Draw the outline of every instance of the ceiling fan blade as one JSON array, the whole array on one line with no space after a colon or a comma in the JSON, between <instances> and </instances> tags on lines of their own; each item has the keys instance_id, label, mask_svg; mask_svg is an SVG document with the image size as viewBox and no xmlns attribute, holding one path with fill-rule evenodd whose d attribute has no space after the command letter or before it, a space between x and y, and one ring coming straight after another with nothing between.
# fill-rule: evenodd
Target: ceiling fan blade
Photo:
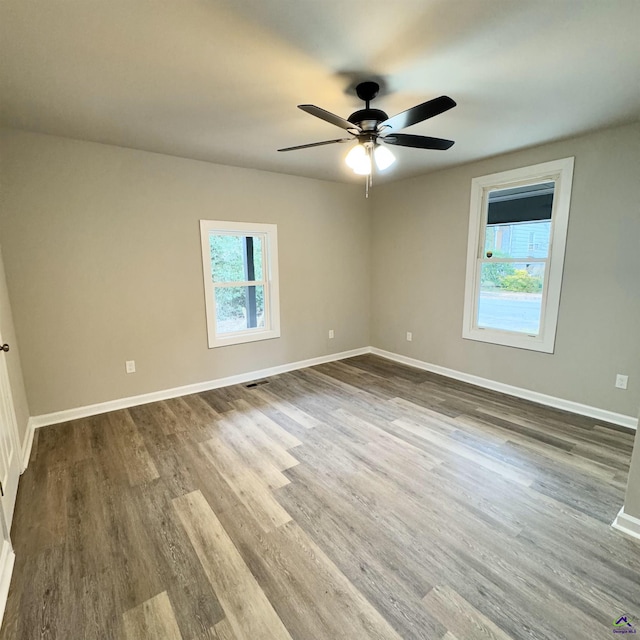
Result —
<instances>
[{"instance_id":1,"label":"ceiling fan blade","mask_svg":"<svg viewBox=\"0 0 640 640\"><path fill-rule=\"evenodd\" d=\"M388 119L379 124L378 130L388 128L394 130L399 130L410 126L440 114L456 106L456 102L448 96L442 96L415 106Z\"/></svg>"},{"instance_id":2,"label":"ceiling fan blade","mask_svg":"<svg viewBox=\"0 0 640 640\"><path fill-rule=\"evenodd\" d=\"M391 134L387 136L381 136L377 139L387 144L401 146L437 150L446 150L453 146L454 141L438 138L407 134Z\"/></svg>"},{"instance_id":3,"label":"ceiling fan blade","mask_svg":"<svg viewBox=\"0 0 640 640\"><path fill-rule=\"evenodd\" d=\"M358 131L360 130L358 126L341 117L314 105L310 105L304 104L297 107L308 113L328 122L346 130L351 131L351 130Z\"/></svg>"},{"instance_id":4,"label":"ceiling fan blade","mask_svg":"<svg viewBox=\"0 0 640 640\"><path fill-rule=\"evenodd\" d=\"M331 144L336 143L340 143L349 142L353 140L353 138L344 138L340 139L336 139L307 144L285 148L279 149L277 150L280 152L303 149Z\"/></svg>"}]
</instances>

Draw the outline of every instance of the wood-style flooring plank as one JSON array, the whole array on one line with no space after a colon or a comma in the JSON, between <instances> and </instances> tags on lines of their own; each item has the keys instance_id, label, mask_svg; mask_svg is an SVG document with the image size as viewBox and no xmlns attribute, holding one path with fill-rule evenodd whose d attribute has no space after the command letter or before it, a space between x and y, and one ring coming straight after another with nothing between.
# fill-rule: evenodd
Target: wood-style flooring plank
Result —
<instances>
[{"instance_id":1,"label":"wood-style flooring plank","mask_svg":"<svg viewBox=\"0 0 640 640\"><path fill-rule=\"evenodd\" d=\"M261 455L269 460L278 470L283 471L297 465L298 461L287 449L292 448L280 445L281 440L278 436L272 437L272 431L269 419L258 411L254 410L249 403L244 400L239 400L232 402L237 409L235 416L242 427L241 430L245 436L252 444L254 449Z\"/></svg>"},{"instance_id":2,"label":"wood-style flooring plank","mask_svg":"<svg viewBox=\"0 0 640 640\"><path fill-rule=\"evenodd\" d=\"M288 522L291 518L275 499L268 487L255 470L243 464L242 458L236 451L220 440L211 439L199 445L201 451L217 469L231 490L235 493L256 519L265 532Z\"/></svg>"},{"instance_id":3,"label":"wood-style flooring plank","mask_svg":"<svg viewBox=\"0 0 640 640\"><path fill-rule=\"evenodd\" d=\"M320 424L317 419L301 410L286 400L280 399L269 391L262 389L256 389L255 394L271 405L276 410L287 416L305 428L315 428Z\"/></svg>"},{"instance_id":4,"label":"wood-style flooring plank","mask_svg":"<svg viewBox=\"0 0 640 640\"><path fill-rule=\"evenodd\" d=\"M446 451L456 456L467 460L485 468L492 472L497 474L510 481L529 487L534 481L533 477L520 471L508 464L502 463L450 438L445 437L418 424L405 420L397 420L392 423L410 432L438 447L440 451Z\"/></svg>"},{"instance_id":5,"label":"wood-style flooring plank","mask_svg":"<svg viewBox=\"0 0 640 640\"><path fill-rule=\"evenodd\" d=\"M124 640L184 640L176 620L171 602L166 592L163 592L123 614Z\"/></svg>"},{"instance_id":6,"label":"wood-style flooring plank","mask_svg":"<svg viewBox=\"0 0 640 640\"><path fill-rule=\"evenodd\" d=\"M215 625L214 630L217 636L217 640L236 640L236 637L233 632L232 628L227 619L226 618L221 621Z\"/></svg>"},{"instance_id":7,"label":"wood-style flooring plank","mask_svg":"<svg viewBox=\"0 0 640 640\"><path fill-rule=\"evenodd\" d=\"M252 437L243 418L229 411L230 418L221 421L219 438L224 440L243 459L245 463L264 483L271 490L279 488L289 483L289 479L282 473L271 457L265 454L256 443Z\"/></svg>"},{"instance_id":8,"label":"wood-style flooring plank","mask_svg":"<svg viewBox=\"0 0 640 640\"><path fill-rule=\"evenodd\" d=\"M425 597L423 601L429 612L448 628L448 632L452 632L460 640L514 640L452 589L445 585L434 587Z\"/></svg>"},{"instance_id":9,"label":"wood-style flooring plank","mask_svg":"<svg viewBox=\"0 0 640 640\"><path fill-rule=\"evenodd\" d=\"M131 486L151 481L159 477L155 464L146 447L144 440L138 431L136 425L128 411L124 411L105 414L105 418L122 463L128 475Z\"/></svg>"},{"instance_id":10,"label":"wood-style flooring plank","mask_svg":"<svg viewBox=\"0 0 640 640\"><path fill-rule=\"evenodd\" d=\"M263 409L269 410L270 405L262 401L253 394L249 394L241 400L249 406L240 407L247 417L269 437L272 441L276 443L285 450L288 451L302 444L301 440L285 429L277 422L264 413Z\"/></svg>"},{"instance_id":11,"label":"wood-style flooring plank","mask_svg":"<svg viewBox=\"0 0 640 640\"><path fill-rule=\"evenodd\" d=\"M289 634L218 519L202 494L198 491L175 499L173 503L190 540L221 603L230 626L237 640L292 640Z\"/></svg>"},{"instance_id":12,"label":"wood-style flooring plank","mask_svg":"<svg viewBox=\"0 0 640 640\"><path fill-rule=\"evenodd\" d=\"M224 616L222 609L209 582L202 566L187 540L183 527L172 505L173 494L163 481L132 489L132 510L140 516L139 528L147 537L145 545L153 550L159 583L166 586L168 596L173 604L178 625L185 638L208 638L208 630Z\"/></svg>"}]
</instances>

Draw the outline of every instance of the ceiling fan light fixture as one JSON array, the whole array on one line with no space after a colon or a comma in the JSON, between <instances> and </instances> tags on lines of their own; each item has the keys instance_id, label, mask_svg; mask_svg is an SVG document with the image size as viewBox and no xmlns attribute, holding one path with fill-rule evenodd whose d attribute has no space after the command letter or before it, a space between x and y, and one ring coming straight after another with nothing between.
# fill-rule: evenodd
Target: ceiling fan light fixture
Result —
<instances>
[{"instance_id":1,"label":"ceiling fan light fixture","mask_svg":"<svg viewBox=\"0 0 640 640\"><path fill-rule=\"evenodd\" d=\"M297 105L302 111L340 128L349 133L351 137L322 141L278 149L279 153L339 143L356 141L355 145L351 148L345 158L346 165L353 170L355 174L365 176L366 192L367 196L372 183L374 164L377 171L385 171L395 163L396 158L386 145L395 145L420 149L447 150L455 143L451 140L425 136L400 133L398 131L434 117L456 106L456 102L448 96L441 96L417 105L391 117L381 110L370 107L370 103L377 95L380 87L378 83L371 81L358 83L356 90L357 96L365 102L365 108L352 113L347 119L311 104Z\"/></svg>"},{"instance_id":2,"label":"ceiling fan light fixture","mask_svg":"<svg viewBox=\"0 0 640 640\"><path fill-rule=\"evenodd\" d=\"M362 175L367 176L371 174L372 169L371 162L371 158L367 157L353 169L354 173L358 175Z\"/></svg>"},{"instance_id":3,"label":"ceiling fan light fixture","mask_svg":"<svg viewBox=\"0 0 640 640\"><path fill-rule=\"evenodd\" d=\"M361 144L357 144L349 150L346 156L345 161L348 167L354 169L362 158L366 156L366 151L365 147Z\"/></svg>"},{"instance_id":4,"label":"ceiling fan light fixture","mask_svg":"<svg viewBox=\"0 0 640 640\"><path fill-rule=\"evenodd\" d=\"M396 159L394 155L387 147L377 144L374 150L374 157L376 165L379 171L383 171L388 168L394 163Z\"/></svg>"},{"instance_id":5,"label":"ceiling fan light fixture","mask_svg":"<svg viewBox=\"0 0 640 640\"><path fill-rule=\"evenodd\" d=\"M371 172L371 159L368 151L363 144L358 144L350 150L345 159L346 164L358 175L369 175Z\"/></svg>"}]
</instances>

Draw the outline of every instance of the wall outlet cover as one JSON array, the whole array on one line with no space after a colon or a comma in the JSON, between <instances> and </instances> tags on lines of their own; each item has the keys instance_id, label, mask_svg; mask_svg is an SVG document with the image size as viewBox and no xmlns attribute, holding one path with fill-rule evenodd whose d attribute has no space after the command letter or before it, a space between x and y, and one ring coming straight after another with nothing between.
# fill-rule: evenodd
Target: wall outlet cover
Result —
<instances>
[{"instance_id":1,"label":"wall outlet cover","mask_svg":"<svg viewBox=\"0 0 640 640\"><path fill-rule=\"evenodd\" d=\"M618 374L616 376L615 387L621 389L627 389L628 383L628 375Z\"/></svg>"}]
</instances>

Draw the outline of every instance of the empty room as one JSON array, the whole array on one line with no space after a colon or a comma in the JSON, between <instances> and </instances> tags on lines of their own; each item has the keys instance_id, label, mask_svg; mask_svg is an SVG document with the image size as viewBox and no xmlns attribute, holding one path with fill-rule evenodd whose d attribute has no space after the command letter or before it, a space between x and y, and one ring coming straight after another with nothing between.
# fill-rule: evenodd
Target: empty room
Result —
<instances>
[{"instance_id":1,"label":"empty room","mask_svg":"<svg viewBox=\"0 0 640 640\"><path fill-rule=\"evenodd\" d=\"M640 445L633 446L640 410L640 4L637 0L182 0L2 0L0 15L0 640L600 640L640 632Z\"/></svg>"}]
</instances>

